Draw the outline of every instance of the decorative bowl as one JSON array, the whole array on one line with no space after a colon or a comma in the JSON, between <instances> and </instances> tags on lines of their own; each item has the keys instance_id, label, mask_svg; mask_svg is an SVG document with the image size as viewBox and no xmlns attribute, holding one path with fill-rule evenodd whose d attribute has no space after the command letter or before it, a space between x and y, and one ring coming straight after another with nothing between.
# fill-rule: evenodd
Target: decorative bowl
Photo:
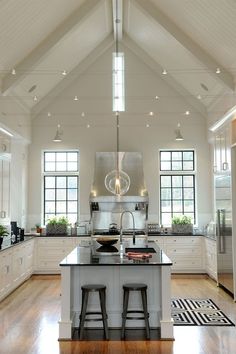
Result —
<instances>
[{"instance_id":1,"label":"decorative bowl","mask_svg":"<svg viewBox=\"0 0 236 354\"><path fill-rule=\"evenodd\" d=\"M100 244L104 246L110 246L115 244L116 242L117 244L118 238L106 237L100 237L95 240Z\"/></svg>"}]
</instances>

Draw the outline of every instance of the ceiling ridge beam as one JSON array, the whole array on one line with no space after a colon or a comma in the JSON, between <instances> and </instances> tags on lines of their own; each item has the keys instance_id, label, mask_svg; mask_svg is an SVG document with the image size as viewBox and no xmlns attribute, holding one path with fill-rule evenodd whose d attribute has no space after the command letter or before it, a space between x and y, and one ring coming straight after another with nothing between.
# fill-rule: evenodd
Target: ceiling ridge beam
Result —
<instances>
[{"instance_id":1,"label":"ceiling ridge beam","mask_svg":"<svg viewBox=\"0 0 236 354\"><path fill-rule=\"evenodd\" d=\"M128 48L136 55L153 71L165 82L180 95L185 102L193 108L206 119L207 113L205 106L196 98L191 94L170 75L165 75L165 80L161 74L163 68L144 50L132 39L126 34L124 33L122 43Z\"/></svg>"},{"instance_id":2,"label":"ceiling ridge beam","mask_svg":"<svg viewBox=\"0 0 236 354\"><path fill-rule=\"evenodd\" d=\"M56 99L58 95L74 82L81 75L104 53L114 44L114 39L112 34L109 34L101 43L82 60L68 75L59 83L43 98L32 108L31 113L31 117L34 118L38 115L51 103Z\"/></svg>"},{"instance_id":3,"label":"ceiling ridge beam","mask_svg":"<svg viewBox=\"0 0 236 354\"><path fill-rule=\"evenodd\" d=\"M2 79L2 92L5 96L13 86L14 87L22 80L26 77L28 72L32 71L35 67L53 48L55 46L76 26L83 22L97 7L102 0L86 0L79 8L60 25L45 39L24 59L15 67L16 75L8 74Z\"/></svg>"},{"instance_id":4,"label":"ceiling ridge beam","mask_svg":"<svg viewBox=\"0 0 236 354\"><path fill-rule=\"evenodd\" d=\"M206 67L207 67L214 78L224 84L228 88L234 91L235 87L233 75L225 68L219 63L208 53L203 49L195 42L183 31L176 25L159 9L148 0L130 0L134 3L138 5L139 9L151 18L160 25L173 37L184 47L193 55ZM216 74L216 69L218 68L222 69L220 74Z\"/></svg>"},{"instance_id":5,"label":"ceiling ridge beam","mask_svg":"<svg viewBox=\"0 0 236 354\"><path fill-rule=\"evenodd\" d=\"M115 41L117 38L120 42L122 40L123 32L123 0L112 0L112 6L113 24L113 29L114 37ZM117 22L118 21L120 22Z\"/></svg>"}]
</instances>

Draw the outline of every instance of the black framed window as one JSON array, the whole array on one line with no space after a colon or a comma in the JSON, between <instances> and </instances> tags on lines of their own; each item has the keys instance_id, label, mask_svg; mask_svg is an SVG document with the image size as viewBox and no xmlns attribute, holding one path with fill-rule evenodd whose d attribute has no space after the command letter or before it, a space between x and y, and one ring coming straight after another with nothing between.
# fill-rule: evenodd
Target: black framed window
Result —
<instances>
[{"instance_id":1,"label":"black framed window","mask_svg":"<svg viewBox=\"0 0 236 354\"><path fill-rule=\"evenodd\" d=\"M160 151L160 223L164 225L171 225L171 221L174 215L175 216L185 215L191 217L193 223L197 222L196 221L195 198L195 158L193 150L173 150L169 151L165 150L166 151ZM192 173L188 172L192 171Z\"/></svg>"},{"instance_id":2,"label":"black framed window","mask_svg":"<svg viewBox=\"0 0 236 354\"><path fill-rule=\"evenodd\" d=\"M79 156L78 151L45 151L43 161L44 171L43 182L44 194L44 224L46 224L47 220L53 217L59 217L64 216L73 224L78 221L78 202L79 180Z\"/></svg>"}]
</instances>

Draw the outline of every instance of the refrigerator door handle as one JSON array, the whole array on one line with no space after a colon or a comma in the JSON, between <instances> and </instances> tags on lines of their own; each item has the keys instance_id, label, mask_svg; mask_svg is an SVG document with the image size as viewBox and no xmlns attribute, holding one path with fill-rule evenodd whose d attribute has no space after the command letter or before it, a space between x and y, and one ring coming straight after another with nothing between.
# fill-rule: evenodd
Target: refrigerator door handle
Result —
<instances>
[{"instance_id":1,"label":"refrigerator door handle","mask_svg":"<svg viewBox=\"0 0 236 354\"><path fill-rule=\"evenodd\" d=\"M225 210L222 210L218 209L217 212L217 218L218 232L219 248L219 252L220 254L224 254L225 252L225 245L224 232L225 214Z\"/></svg>"}]
</instances>

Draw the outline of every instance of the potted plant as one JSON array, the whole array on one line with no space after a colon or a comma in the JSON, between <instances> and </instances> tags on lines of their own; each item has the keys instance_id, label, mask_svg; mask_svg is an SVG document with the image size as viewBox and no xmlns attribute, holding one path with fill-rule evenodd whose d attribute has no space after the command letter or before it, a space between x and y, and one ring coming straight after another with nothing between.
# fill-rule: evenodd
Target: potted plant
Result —
<instances>
[{"instance_id":1,"label":"potted plant","mask_svg":"<svg viewBox=\"0 0 236 354\"><path fill-rule=\"evenodd\" d=\"M42 231L42 229L39 223L37 223L36 225L35 223L36 231L37 233L41 233Z\"/></svg>"},{"instance_id":2,"label":"potted plant","mask_svg":"<svg viewBox=\"0 0 236 354\"><path fill-rule=\"evenodd\" d=\"M172 219L172 233L175 234L192 234L193 232L193 227L191 217L184 215L180 216L174 216Z\"/></svg>"},{"instance_id":3,"label":"potted plant","mask_svg":"<svg viewBox=\"0 0 236 354\"><path fill-rule=\"evenodd\" d=\"M46 230L46 235L66 235L67 233L67 228L69 224L68 219L65 217L64 216L57 218L58 217L54 217L50 219L47 221Z\"/></svg>"},{"instance_id":4,"label":"potted plant","mask_svg":"<svg viewBox=\"0 0 236 354\"><path fill-rule=\"evenodd\" d=\"M8 230L6 226L0 224L0 250L2 245L3 239L3 237L10 235L9 234Z\"/></svg>"}]
</instances>

